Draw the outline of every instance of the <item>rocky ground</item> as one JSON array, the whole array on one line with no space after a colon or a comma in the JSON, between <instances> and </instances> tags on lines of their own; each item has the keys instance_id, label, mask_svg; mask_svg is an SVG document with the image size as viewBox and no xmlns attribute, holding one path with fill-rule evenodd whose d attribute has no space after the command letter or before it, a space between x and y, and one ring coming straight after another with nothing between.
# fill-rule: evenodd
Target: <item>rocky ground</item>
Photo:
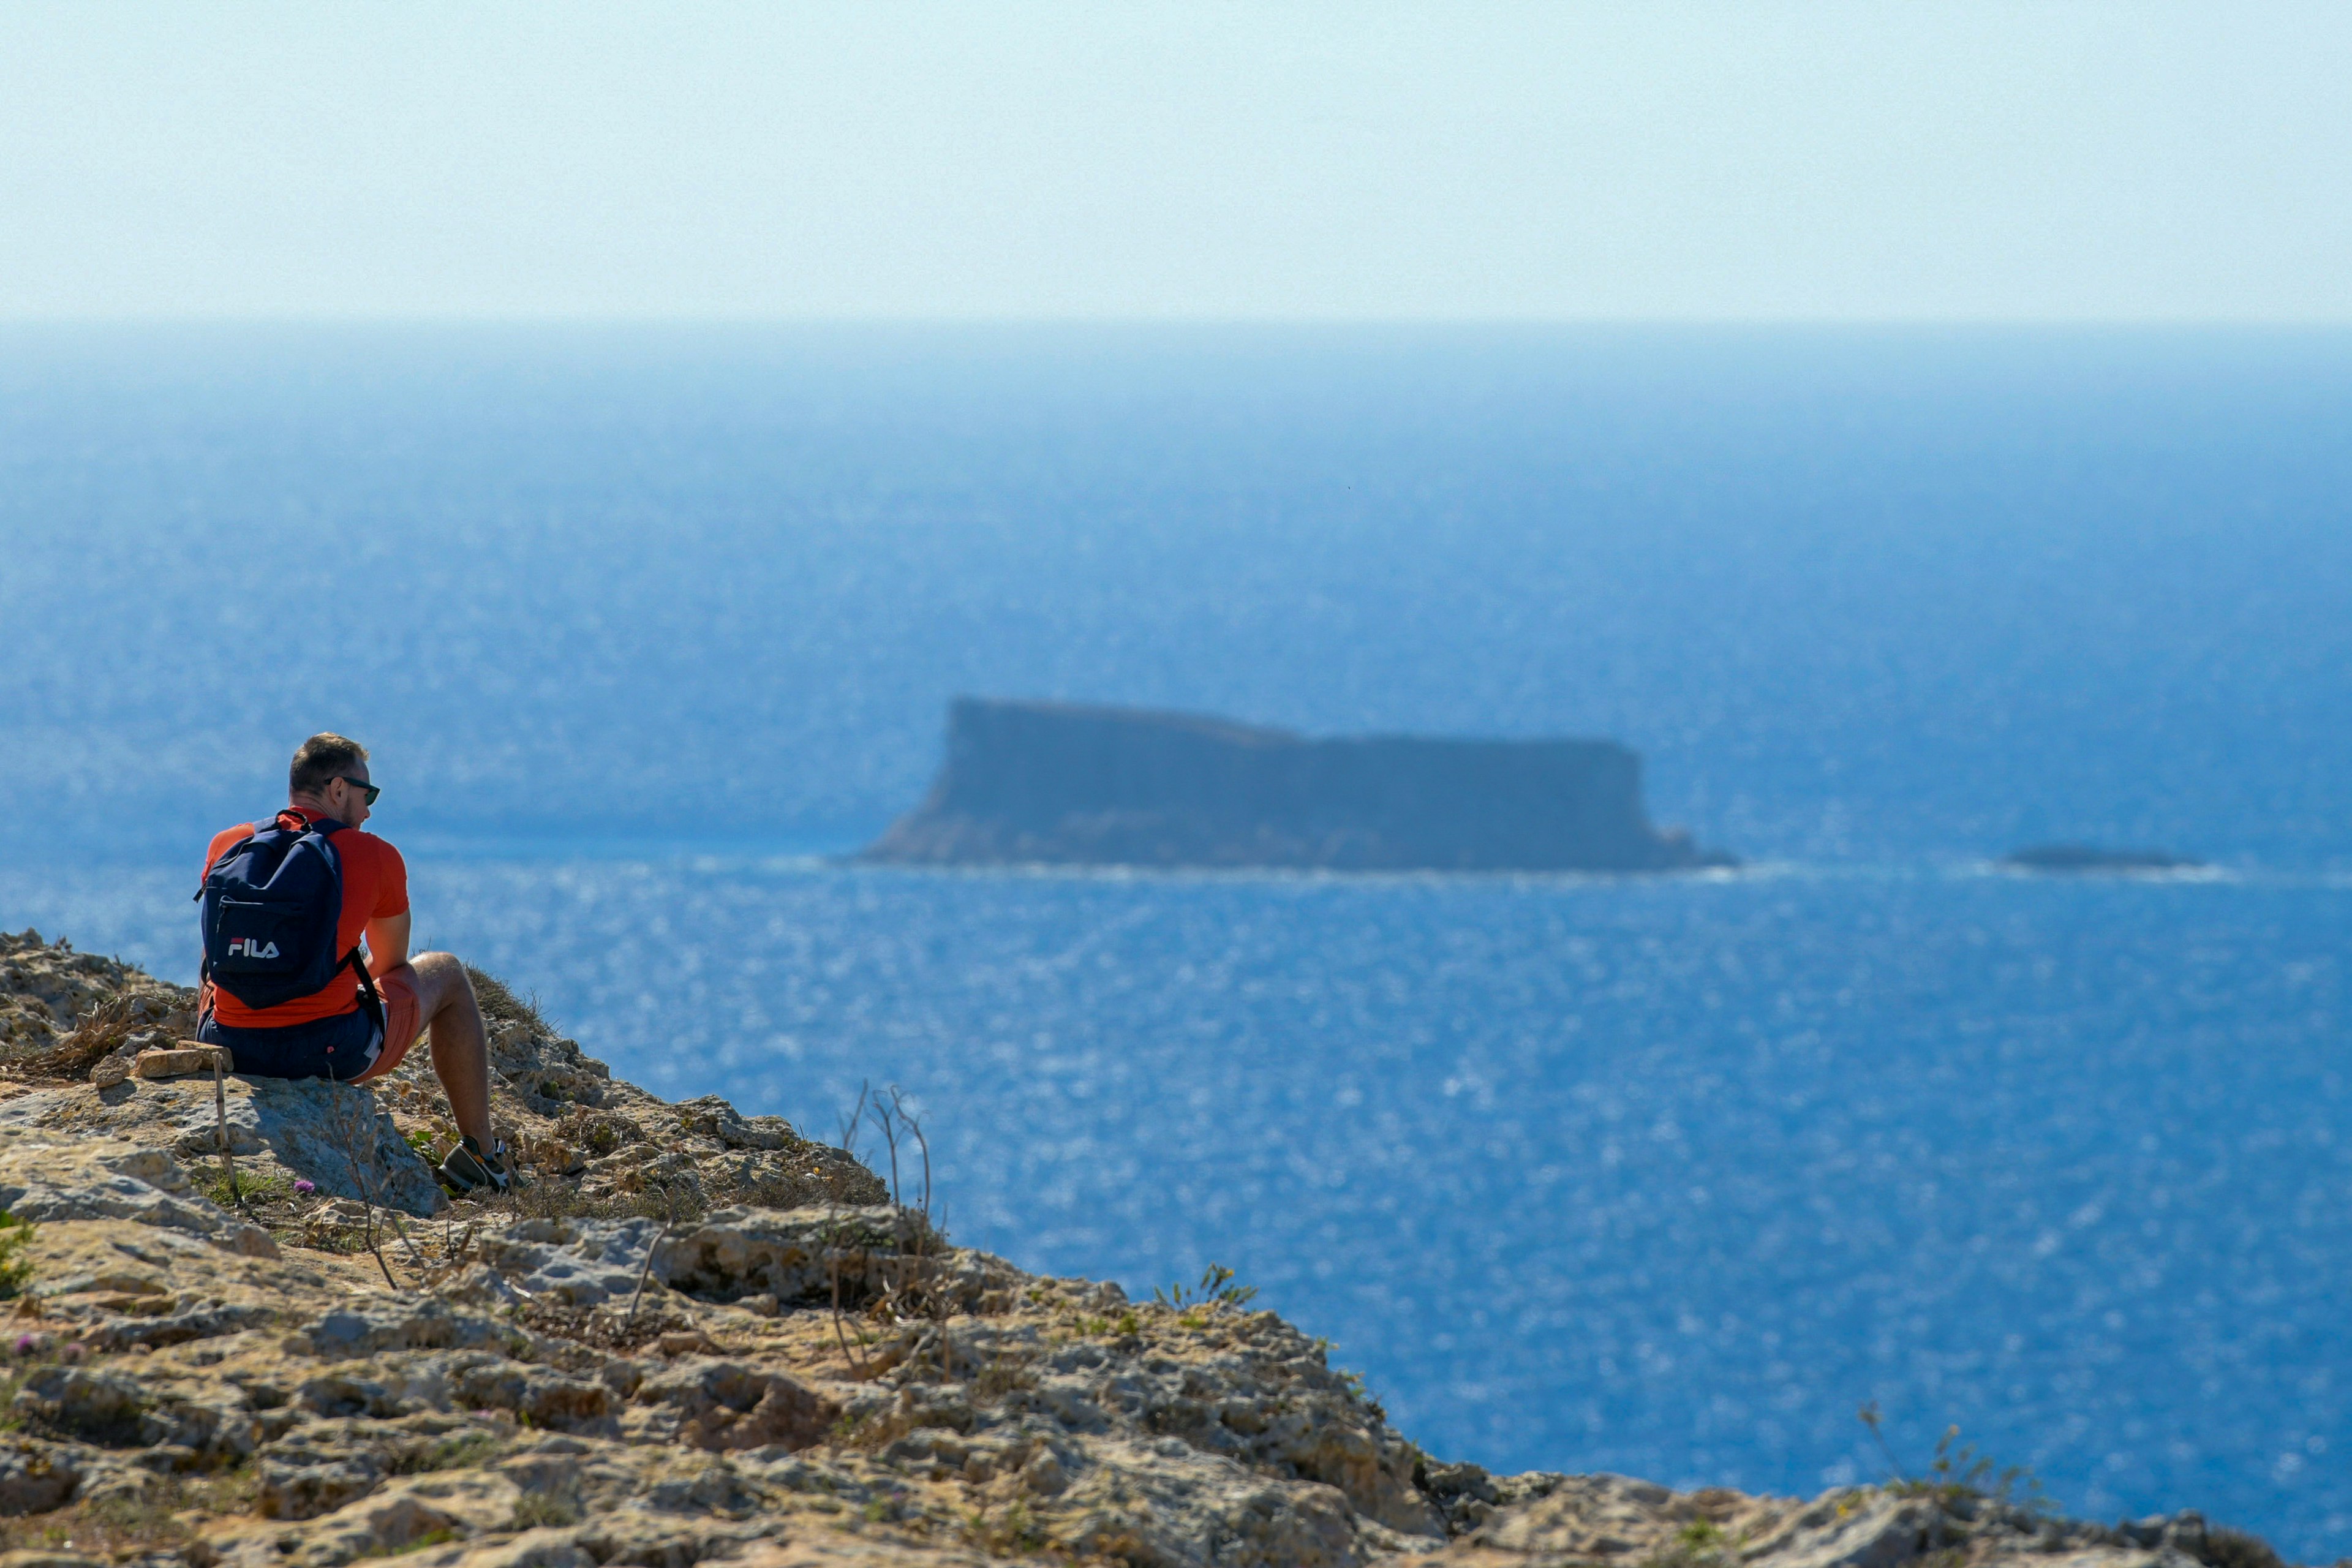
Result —
<instances>
[{"instance_id":1,"label":"rocky ground","mask_svg":"<svg viewBox=\"0 0 2352 1568\"><path fill-rule=\"evenodd\" d=\"M320 1568L388 1555L467 1568L961 1563L1015 1557L1161 1565L1415 1564L1433 1568L1900 1568L2031 1561L2063 1568L2276 1568L2267 1547L2186 1516L2110 1528L2052 1518L1958 1481L1842 1489L1808 1501L1668 1489L1604 1474L1498 1477L1423 1455L1312 1340L1216 1280L1181 1304L1129 1302L1116 1285L1043 1277L949 1242L850 1156L712 1098L672 1106L616 1080L488 977L501 1126L523 1152L530 1184L499 1205L444 1203L424 1163L450 1135L424 1055L379 1090L204 1078L91 1085L93 1066L185 1028L186 993L31 935L0 938L0 1207L25 1224L1 1230L0 1568L76 1568L105 1563Z\"/></svg>"}]
</instances>

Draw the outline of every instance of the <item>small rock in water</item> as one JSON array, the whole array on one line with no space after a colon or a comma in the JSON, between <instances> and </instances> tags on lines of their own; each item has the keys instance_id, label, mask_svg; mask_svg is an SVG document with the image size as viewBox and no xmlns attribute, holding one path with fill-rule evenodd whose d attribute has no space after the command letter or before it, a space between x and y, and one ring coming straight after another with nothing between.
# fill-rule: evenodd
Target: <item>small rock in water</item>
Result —
<instances>
[{"instance_id":1,"label":"small rock in water","mask_svg":"<svg viewBox=\"0 0 2352 1568\"><path fill-rule=\"evenodd\" d=\"M2016 849L1997 863L2006 869L2060 875L2123 874L2202 869L2205 862L2153 849L2106 849L2086 845L2066 843L2031 846Z\"/></svg>"}]
</instances>

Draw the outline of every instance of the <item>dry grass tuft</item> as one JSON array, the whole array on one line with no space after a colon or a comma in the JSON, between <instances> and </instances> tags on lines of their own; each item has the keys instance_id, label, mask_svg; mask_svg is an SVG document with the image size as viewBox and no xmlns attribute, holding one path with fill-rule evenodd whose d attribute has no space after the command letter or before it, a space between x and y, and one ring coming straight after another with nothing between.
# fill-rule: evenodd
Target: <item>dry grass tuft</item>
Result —
<instances>
[{"instance_id":1,"label":"dry grass tuft","mask_svg":"<svg viewBox=\"0 0 2352 1568\"><path fill-rule=\"evenodd\" d=\"M152 1025L152 997L122 991L86 1012L70 1033L47 1049L24 1059L21 1065L29 1075L43 1078L83 1079L98 1061L114 1053L131 1035Z\"/></svg>"},{"instance_id":2,"label":"dry grass tuft","mask_svg":"<svg viewBox=\"0 0 2352 1568\"><path fill-rule=\"evenodd\" d=\"M528 998L518 997L504 983L482 970L467 964L466 970L485 1020L493 1025L503 1022L521 1022L536 1032L551 1036L556 1032L544 1017L535 994Z\"/></svg>"}]
</instances>

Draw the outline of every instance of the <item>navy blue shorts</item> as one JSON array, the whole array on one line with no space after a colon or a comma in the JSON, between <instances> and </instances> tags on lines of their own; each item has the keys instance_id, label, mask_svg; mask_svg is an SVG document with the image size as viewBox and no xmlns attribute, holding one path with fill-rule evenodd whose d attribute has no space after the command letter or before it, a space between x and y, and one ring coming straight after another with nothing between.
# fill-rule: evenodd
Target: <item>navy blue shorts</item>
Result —
<instances>
[{"instance_id":1,"label":"navy blue shorts","mask_svg":"<svg viewBox=\"0 0 2352 1568\"><path fill-rule=\"evenodd\" d=\"M360 1077L374 1063L383 1047L382 1031L365 1007L349 1013L304 1024L277 1027L253 1028L224 1026L209 1014L201 1022L196 1037L201 1042L229 1048L234 1068L239 1075L298 1079L320 1078L348 1080Z\"/></svg>"}]
</instances>

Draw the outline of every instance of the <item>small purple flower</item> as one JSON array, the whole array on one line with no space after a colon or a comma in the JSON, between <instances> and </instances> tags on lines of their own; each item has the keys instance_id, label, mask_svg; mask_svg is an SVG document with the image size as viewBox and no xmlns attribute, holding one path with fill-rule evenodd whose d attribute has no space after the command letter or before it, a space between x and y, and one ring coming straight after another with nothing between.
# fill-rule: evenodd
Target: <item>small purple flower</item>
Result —
<instances>
[{"instance_id":1,"label":"small purple flower","mask_svg":"<svg viewBox=\"0 0 2352 1568\"><path fill-rule=\"evenodd\" d=\"M293 1184L293 1190L299 1195L309 1196L317 1191L316 1184L308 1179L297 1179Z\"/></svg>"},{"instance_id":2,"label":"small purple flower","mask_svg":"<svg viewBox=\"0 0 2352 1568\"><path fill-rule=\"evenodd\" d=\"M79 1342L67 1343L62 1349L61 1355L67 1364L78 1364L83 1360L86 1353L86 1347Z\"/></svg>"},{"instance_id":3,"label":"small purple flower","mask_svg":"<svg viewBox=\"0 0 2352 1568\"><path fill-rule=\"evenodd\" d=\"M41 1347L41 1342L38 1337L33 1334L28 1333L20 1336L16 1342L16 1352L20 1355L29 1355L37 1353Z\"/></svg>"}]
</instances>

